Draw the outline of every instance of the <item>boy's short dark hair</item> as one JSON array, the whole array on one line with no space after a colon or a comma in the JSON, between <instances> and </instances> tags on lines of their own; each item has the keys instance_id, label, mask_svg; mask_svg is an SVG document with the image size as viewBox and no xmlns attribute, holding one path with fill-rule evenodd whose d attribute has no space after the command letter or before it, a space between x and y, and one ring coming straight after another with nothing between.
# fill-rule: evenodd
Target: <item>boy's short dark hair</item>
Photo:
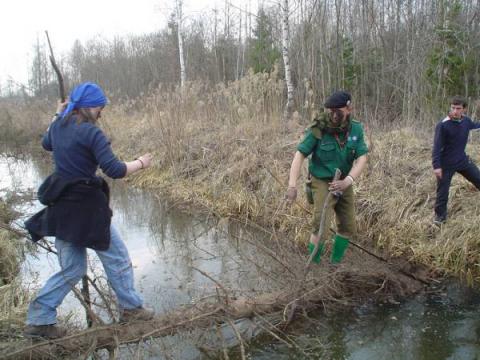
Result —
<instances>
[{"instance_id":1,"label":"boy's short dark hair","mask_svg":"<svg viewBox=\"0 0 480 360\"><path fill-rule=\"evenodd\" d=\"M468 105L467 101L464 97L456 95L458 96L452 96L450 103L452 105L460 105L464 108L466 108Z\"/></svg>"}]
</instances>

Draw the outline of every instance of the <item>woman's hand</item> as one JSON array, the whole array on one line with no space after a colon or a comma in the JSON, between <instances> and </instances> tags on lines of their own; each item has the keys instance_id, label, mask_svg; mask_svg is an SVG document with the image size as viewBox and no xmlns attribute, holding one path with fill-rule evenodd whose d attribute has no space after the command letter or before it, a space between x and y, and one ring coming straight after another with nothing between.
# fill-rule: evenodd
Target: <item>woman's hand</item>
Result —
<instances>
[{"instance_id":1,"label":"woman's hand","mask_svg":"<svg viewBox=\"0 0 480 360\"><path fill-rule=\"evenodd\" d=\"M149 153L147 153L129 162L125 162L127 170L125 176L127 176L140 170L145 169L151 166L152 158L154 157Z\"/></svg>"},{"instance_id":2,"label":"woman's hand","mask_svg":"<svg viewBox=\"0 0 480 360\"><path fill-rule=\"evenodd\" d=\"M56 114L60 114L64 111L67 106L68 102L68 100L64 101L66 102L61 102L61 100L57 100L57 107Z\"/></svg>"},{"instance_id":3,"label":"woman's hand","mask_svg":"<svg viewBox=\"0 0 480 360\"><path fill-rule=\"evenodd\" d=\"M142 165L142 169L145 169L151 166L151 164L153 157L150 153L147 153L137 158L141 163Z\"/></svg>"}]
</instances>

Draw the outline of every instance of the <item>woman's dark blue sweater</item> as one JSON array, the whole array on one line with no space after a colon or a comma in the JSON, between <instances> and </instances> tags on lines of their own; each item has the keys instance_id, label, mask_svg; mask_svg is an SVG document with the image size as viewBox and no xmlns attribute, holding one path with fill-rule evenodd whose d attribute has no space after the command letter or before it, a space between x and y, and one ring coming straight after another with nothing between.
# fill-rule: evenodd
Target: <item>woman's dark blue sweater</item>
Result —
<instances>
[{"instance_id":1,"label":"woman's dark blue sweater","mask_svg":"<svg viewBox=\"0 0 480 360\"><path fill-rule=\"evenodd\" d=\"M55 164L55 173L60 176L66 179L79 178L94 178L98 165L106 175L112 178L123 178L126 174L126 166L124 162L118 160L111 150L110 143L101 129L91 123L87 122L78 123L74 117L67 121L65 120L57 120L52 123L43 138L42 145L46 151L53 151L53 156Z\"/></svg>"},{"instance_id":2,"label":"woman's dark blue sweater","mask_svg":"<svg viewBox=\"0 0 480 360\"><path fill-rule=\"evenodd\" d=\"M53 152L55 167L54 173L46 179L40 187L38 193L39 199L46 207L26 221L25 225L34 242L46 236L55 236L78 246L87 247L97 250L108 250L110 242L110 226L112 213L109 207L109 192L107 183L95 175L98 165L108 177L119 178L126 176L126 166L124 162L119 161L113 153L106 137L100 129L91 123L78 123L73 118L68 121L62 120L54 121L43 138L42 144L45 149Z\"/></svg>"}]
</instances>

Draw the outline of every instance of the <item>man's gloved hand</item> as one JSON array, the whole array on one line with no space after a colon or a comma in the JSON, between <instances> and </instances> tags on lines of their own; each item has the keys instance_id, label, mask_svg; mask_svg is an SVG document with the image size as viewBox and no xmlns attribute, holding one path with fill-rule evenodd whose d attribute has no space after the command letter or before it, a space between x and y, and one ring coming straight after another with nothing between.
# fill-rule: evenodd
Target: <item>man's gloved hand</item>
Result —
<instances>
[{"instance_id":1,"label":"man's gloved hand","mask_svg":"<svg viewBox=\"0 0 480 360\"><path fill-rule=\"evenodd\" d=\"M287 191L285 195L285 199L286 199L288 204L291 204L296 200L297 196L297 188L295 187L288 187Z\"/></svg>"}]
</instances>

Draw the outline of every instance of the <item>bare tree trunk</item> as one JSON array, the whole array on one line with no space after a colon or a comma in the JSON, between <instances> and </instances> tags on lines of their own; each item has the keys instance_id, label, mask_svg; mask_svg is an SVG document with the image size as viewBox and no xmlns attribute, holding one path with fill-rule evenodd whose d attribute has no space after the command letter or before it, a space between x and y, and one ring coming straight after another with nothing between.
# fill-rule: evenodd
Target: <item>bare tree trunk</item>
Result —
<instances>
[{"instance_id":1,"label":"bare tree trunk","mask_svg":"<svg viewBox=\"0 0 480 360\"><path fill-rule=\"evenodd\" d=\"M177 25L177 29L178 43L179 51L180 73L180 82L181 88L184 88L186 80L186 74L184 58L183 44L183 40L182 33L183 32L182 25L183 20L182 7L182 0L176 0L176 7Z\"/></svg>"},{"instance_id":2,"label":"bare tree trunk","mask_svg":"<svg viewBox=\"0 0 480 360\"><path fill-rule=\"evenodd\" d=\"M217 31L218 23L218 11L216 7L215 7L214 11L213 9L215 15L214 20L214 36L213 45L214 49L215 67L215 72L214 74L215 78L215 82L219 82L221 78L218 52L218 40L217 42L218 36L218 29Z\"/></svg>"},{"instance_id":3,"label":"bare tree trunk","mask_svg":"<svg viewBox=\"0 0 480 360\"><path fill-rule=\"evenodd\" d=\"M251 0L249 0L248 5L248 34L247 38L250 39L252 37L251 35L252 23L252 19L251 21L252 16L251 11L252 11Z\"/></svg>"},{"instance_id":4,"label":"bare tree trunk","mask_svg":"<svg viewBox=\"0 0 480 360\"><path fill-rule=\"evenodd\" d=\"M242 47L242 62L241 73L240 77L242 78L244 75L244 71L246 66L245 59L245 54L249 39L248 38L248 22L249 10L247 6L248 5L245 5L245 9L244 32L244 43Z\"/></svg>"},{"instance_id":5,"label":"bare tree trunk","mask_svg":"<svg viewBox=\"0 0 480 360\"><path fill-rule=\"evenodd\" d=\"M242 12L240 9L239 14L239 34L238 39L237 58L236 68L235 79L238 81L240 77L240 70L242 54Z\"/></svg>"},{"instance_id":6,"label":"bare tree trunk","mask_svg":"<svg viewBox=\"0 0 480 360\"><path fill-rule=\"evenodd\" d=\"M230 38L230 5L229 1L225 0L224 17L225 15L224 32L225 38L228 39Z\"/></svg>"},{"instance_id":7,"label":"bare tree trunk","mask_svg":"<svg viewBox=\"0 0 480 360\"><path fill-rule=\"evenodd\" d=\"M291 77L291 73L289 55L289 7L288 0L283 0L282 7L283 18L282 35L282 53L284 62L285 78L287 89L287 101L285 106L284 115L285 120L289 119L292 113L293 105L293 101L294 89Z\"/></svg>"},{"instance_id":8,"label":"bare tree trunk","mask_svg":"<svg viewBox=\"0 0 480 360\"><path fill-rule=\"evenodd\" d=\"M229 54L227 54L228 45L231 39L230 38L230 3L226 0L225 0L224 9L224 28L223 41L222 62L223 82L226 84L229 77L227 75L229 68L227 68L227 61L226 57L229 57Z\"/></svg>"}]
</instances>

